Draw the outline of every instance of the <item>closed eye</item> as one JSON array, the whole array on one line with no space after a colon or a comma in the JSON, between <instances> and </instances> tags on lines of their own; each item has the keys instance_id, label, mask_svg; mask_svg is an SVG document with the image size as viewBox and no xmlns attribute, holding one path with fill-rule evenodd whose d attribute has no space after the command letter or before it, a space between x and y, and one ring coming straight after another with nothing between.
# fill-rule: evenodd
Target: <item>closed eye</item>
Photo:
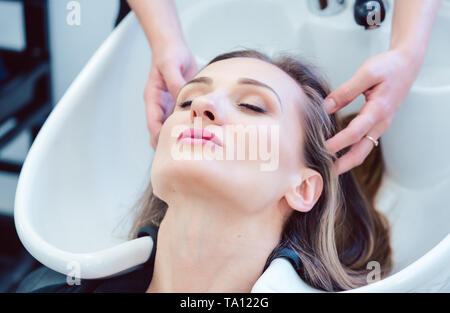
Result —
<instances>
[{"instance_id":1,"label":"closed eye","mask_svg":"<svg viewBox=\"0 0 450 313\"><path fill-rule=\"evenodd\" d=\"M191 105L192 101L186 101L182 103L179 105L181 108L184 108Z\"/></svg>"},{"instance_id":2,"label":"closed eye","mask_svg":"<svg viewBox=\"0 0 450 313\"><path fill-rule=\"evenodd\" d=\"M259 113L265 113L266 111L260 107L250 104L244 103L240 103L239 106L242 106Z\"/></svg>"},{"instance_id":3,"label":"closed eye","mask_svg":"<svg viewBox=\"0 0 450 313\"><path fill-rule=\"evenodd\" d=\"M240 103L239 106L244 107L253 111L260 113L265 113L266 111L260 107L251 104L245 103ZM179 105L181 108L185 108L191 105L192 104L192 100L183 102Z\"/></svg>"}]
</instances>

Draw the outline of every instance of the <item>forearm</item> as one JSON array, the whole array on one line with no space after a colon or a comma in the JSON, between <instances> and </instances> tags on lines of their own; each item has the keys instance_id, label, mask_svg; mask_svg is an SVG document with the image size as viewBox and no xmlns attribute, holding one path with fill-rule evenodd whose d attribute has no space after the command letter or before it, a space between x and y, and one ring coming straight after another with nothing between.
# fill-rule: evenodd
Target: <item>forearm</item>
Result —
<instances>
[{"instance_id":1,"label":"forearm","mask_svg":"<svg viewBox=\"0 0 450 313\"><path fill-rule=\"evenodd\" d=\"M158 53L163 50L166 46L176 43L184 43L184 39L177 13L175 5L172 0L127 0L130 6L135 13L140 23L152 49L153 53Z\"/></svg>"},{"instance_id":2,"label":"forearm","mask_svg":"<svg viewBox=\"0 0 450 313\"><path fill-rule=\"evenodd\" d=\"M426 48L428 44L432 29L433 23L441 0L395 0L392 27L390 47L392 49L400 49L402 50L420 63L422 62L426 52Z\"/></svg>"}]
</instances>

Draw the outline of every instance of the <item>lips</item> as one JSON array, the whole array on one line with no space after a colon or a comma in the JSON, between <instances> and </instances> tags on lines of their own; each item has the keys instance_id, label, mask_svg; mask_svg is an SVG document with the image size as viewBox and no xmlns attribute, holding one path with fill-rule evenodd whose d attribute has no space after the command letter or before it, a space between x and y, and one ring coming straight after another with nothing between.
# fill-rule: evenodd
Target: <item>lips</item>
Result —
<instances>
[{"instance_id":1,"label":"lips","mask_svg":"<svg viewBox=\"0 0 450 313\"><path fill-rule=\"evenodd\" d=\"M223 144L221 140L213 133L203 128L201 129L197 129L191 128L185 130L181 132L177 139L177 142L184 141L186 141L192 143L200 143L204 144L210 142L215 144L219 146L223 146Z\"/></svg>"}]
</instances>

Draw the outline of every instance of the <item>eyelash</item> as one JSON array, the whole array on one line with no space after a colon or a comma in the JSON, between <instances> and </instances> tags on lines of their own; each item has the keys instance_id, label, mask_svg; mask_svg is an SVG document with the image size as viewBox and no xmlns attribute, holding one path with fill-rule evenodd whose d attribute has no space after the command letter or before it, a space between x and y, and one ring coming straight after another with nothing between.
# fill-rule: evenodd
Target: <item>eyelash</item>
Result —
<instances>
[{"instance_id":1,"label":"eyelash","mask_svg":"<svg viewBox=\"0 0 450 313\"><path fill-rule=\"evenodd\" d=\"M258 113L264 113L267 112L263 109L257 106L251 104L245 103L240 103L239 106L241 106L251 110ZM181 108L184 108L191 105L192 101L191 99L191 101L187 101L183 102L179 105Z\"/></svg>"}]
</instances>

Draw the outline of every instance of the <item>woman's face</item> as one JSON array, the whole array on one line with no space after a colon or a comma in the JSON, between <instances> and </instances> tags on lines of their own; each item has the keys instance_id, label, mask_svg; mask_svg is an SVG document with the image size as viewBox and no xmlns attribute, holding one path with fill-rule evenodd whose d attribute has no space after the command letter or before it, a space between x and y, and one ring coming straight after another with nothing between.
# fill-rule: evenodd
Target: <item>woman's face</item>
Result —
<instances>
[{"instance_id":1,"label":"woman's face","mask_svg":"<svg viewBox=\"0 0 450 313\"><path fill-rule=\"evenodd\" d=\"M169 204L174 193L188 197L203 197L230 208L235 208L244 213L250 214L272 207L277 207L288 189L297 183L304 167L302 159L303 148L303 129L301 123L301 108L306 102L306 96L293 79L279 68L261 60L250 58L233 58L213 63L199 72L192 81L187 83L180 91L173 111L162 127L152 167L152 182L154 193Z\"/></svg>"}]
</instances>

